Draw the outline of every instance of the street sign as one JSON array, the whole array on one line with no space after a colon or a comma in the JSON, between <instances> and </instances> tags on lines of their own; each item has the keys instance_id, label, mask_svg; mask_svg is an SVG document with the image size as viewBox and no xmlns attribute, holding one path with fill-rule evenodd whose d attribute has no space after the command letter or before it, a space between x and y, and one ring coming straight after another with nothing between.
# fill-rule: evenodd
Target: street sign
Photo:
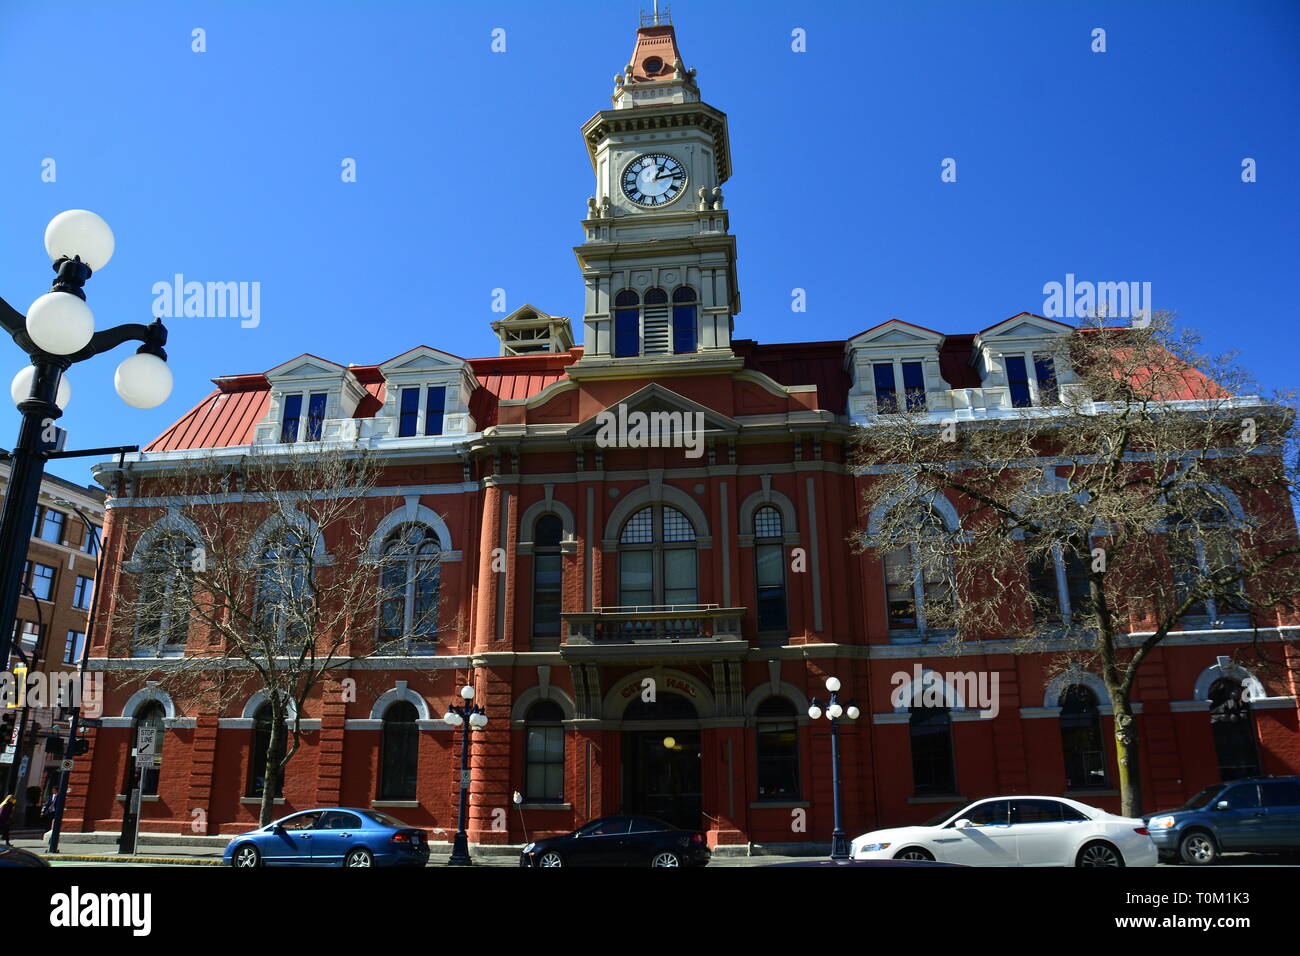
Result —
<instances>
[{"instance_id":1,"label":"street sign","mask_svg":"<svg viewBox=\"0 0 1300 956\"><path fill-rule=\"evenodd\" d=\"M0 764L13 764L15 759L16 752L11 748L6 748L0 755Z\"/></svg>"},{"instance_id":2,"label":"street sign","mask_svg":"<svg viewBox=\"0 0 1300 956\"><path fill-rule=\"evenodd\" d=\"M73 768L73 760L69 759L65 759L61 761L60 768L60 772L70 772Z\"/></svg>"},{"instance_id":3,"label":"street sign","mask_svg":"<svg viewBox=\"0 0 1300 956\"><path fill-rule=\"evenodd\" d=\"M461 789L469 789L471 785L471 771L463 769L461 777Z\"/></svg>"}]
</instances>

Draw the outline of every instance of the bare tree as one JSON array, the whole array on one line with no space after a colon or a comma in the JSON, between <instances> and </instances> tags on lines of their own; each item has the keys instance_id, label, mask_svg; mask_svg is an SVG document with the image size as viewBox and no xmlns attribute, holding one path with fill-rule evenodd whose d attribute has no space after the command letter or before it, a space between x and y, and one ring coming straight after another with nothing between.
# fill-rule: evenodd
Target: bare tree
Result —
<instances>
[{"instance_id":1,"label":"bare tree","mask_svg":"<svg viewBox=\"0 0 1300 956\"><path fill-rule=\"evenodd\" d=\"M114 655L152 658L144 671L132 671L133 681L155 680L169 695L197 709L221 713L227 705L262 690L270 713L264 775L257 784L262 825L270 821L287 766L301 746L302 722L308 700L357 659L377 655L432 652L438 638L440 542L423 524L399 524L379 547L372 546L372 531L392 506L377 491L381 470L369 451L356 445L304 444L288 451L247 454L231 460L187 460L140 482L139 497L164 497L167 507L121 507L127 543L136 553L112 608Z\"/></svg>"},{"instance_id":2,"label":"bare tree","mask_svg":"<svg viewBox=\"0 0 1300 956\"><path fill-rule=\"evenodd\" d=\"M1267 668L1282 667L1284 631L1266 630L1293 623L1300 583L1296 525L1296 437L1291 396L1263 397L1230 357L1203 356L1195 335L1176 329L1171 315L1159 312L1146 327L1118 327L1093 318L1062 338L1051 367L1063 370L1059 380L1040 381L1040 405L995 418L957 420L952 412L901 409L881 415L856 435L855 463L863 475L865 525L854 539L884 561L892 618L946 644L1009 637L1017 653L1050 653L1049 672L1094 668L1104 681L1113 707L1122 807L1127 816L1140 813L1137 732L1131 698L1142 664L1173 631L1231 626L1254 629L1254 657Z\"/></svg>"}]
</instances>

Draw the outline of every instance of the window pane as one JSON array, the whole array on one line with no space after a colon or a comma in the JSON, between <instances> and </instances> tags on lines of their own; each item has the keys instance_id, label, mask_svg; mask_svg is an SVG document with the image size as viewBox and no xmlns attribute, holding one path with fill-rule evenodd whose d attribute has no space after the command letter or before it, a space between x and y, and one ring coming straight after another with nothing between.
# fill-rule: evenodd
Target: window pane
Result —
<instances>
[{"instance_id":1,"label":"window pane","mask_svg":"<svg viewBox=\"0 0 1300 956\"><path fill-rule=\"evenodd\" d=\"M313 393L310 397L308 417L307 441L317 441L321 440L326 411L327 393Z\"/></svg>"},{"instance_id":2,"label":"window pane","mask_svg":"<svg viewBox=\"0 0 1300 956\"><path fill-rule=\"evenodd\" d=\"M673 349L676 354L697 352L697 334L696 305L678 305L673 307Z\"/></svg>"},{"instance_id":3,"label":"window pane","mask_svg":"<svg viewBox=\"0 0 1300 956\"><path fill-rule=\"evenodd\" d=\"M442 435L445 406L446 387L429 387L427 396L426 417L424 435Z\"/></svg>"},{"instance_id":4,"label":"window pane","mask_svg":"<svg viewBox=\"0 0 1300 956\"><path fill-rule=\"evenodd\" d=\"M62 543L65 515L61 512L47 507L44 511L44 516L41 526L40 537L44 540L55 543Z\"/></svg>"},{"instance_id":5,"label":"window pane","mask_svg":"<svg viewBox=\"0 0 1300 956\"><path fill-rule=\"evenodd\" d=\"M405 388L401 390L400 401L399 428L399 437L410 437L416 435L419 415L420 388Z\"/></svg>"},{"instance_id":6,"label":"window pane","mask_svg":"<svg viewBox=\"0 0 1300 956\"><path fill-rule=\"evenodd\" d=\"M764 545L755 548L756 562L756 574L757 582L760 587L780 586L784 584L784 562L783 547L776 545Z\"/></svg>"},{"instance_id":7,"label":"window pane","mask_svg":"<svg viewBox=\"0 0 1300 956\"><path fill-rule=\"evenodd\" d=\"M620 543L629 544L649 543L653 541L653 512L652 508L647 507L633 515L624 526L620 539Z\"/></svg>"},{"instance_id":8,"label":"window pane","mask_svg":"<svg viewBox=\"0 0 1300 956\"><path fill-rule=\"evenodd\" d=\"M533 637L559 637L561 633L562 556L556 553L534 555L534 610Z\"/></svg>"},{"instance_id":9,"label":"window pane","mask_svg":"<svg viewBox=\"0 0 1300 956\"><path fill-rule=\"evenodd\" d=\"M800 797L797 726L795 722L759 722L756 729L758 784L757 796L759 800L794 800Z\"/></svg>"},{"instance_id":10,"label":"window pane","mask_svg":"<svg viewBox=\"0 0 1300 956\"><path fill-rule=\"evenodd\" d=\"M914 580L914 574L910 553L907 549L898 549L887 554L884 561L886 581L889 624L890 629L912 628L916 626Z\"/></svg>"},{"instance_id":11,"label":"window pane","mask_svg":"<svg viewBox=\"0 0 1300 956\"><path fill-rule=\"evenodd\" d=\"M285 396L280 441L284 443L292 443L297 441L302 408L302 394L294 394Z\"/></svg>"},{"instance_id":12,"label":"window pane","mask_svg":"<svg viewBox=\"0 0 1300 956\"><path fill-rule=\"evenodd\" d=\"M1007 356L1005 361L1008 384L1013 407L1030 407L1032 403L1028 382L1025 359L1021 356Z\"/></svg>"},{"instance_id":13,"label":"window pane","mask_svg":"<svg viewBox=\"0 0 1300 956\"><path fill-rule=\"evenodd\" d=\"M697 552L692 548L678 548L664 550L665 596L665 604L696 604L696 566Z\"/></svg>"},{"instance_id":14,"label":"window pane","mask_svg":"<svg viewBox=\"0 0 1300 956\"><path fill-rule=\"evenodd\" d=\"M757 510L754 517L754 533L757 538L764 538L781 537L783 533L783 525L781 513L774 507L766 506Z\"/></svg>"},{"instance_id":15,"label":"window pane","mask_svg":"<svg viewBox=\"0 0 1300 956\"><path fill-rule=\"evenodd\" d=\"M875 392L878 413L886 413L897 412L896 390L893 363L874 363L873 370Z\"/></svg>"},{"instance_id":16,"label":"window pane","mask_svg":"<svg viewBox=\"0 0 1300 956\"><path fill-rule=\"evenodd\" d=\"M615 299L616 310L614 316L614 356L619 357L640 355L640 323L639 296L634 292L624 289Z\"/></svg>"},{"instance_id":17,"label":"window pane","mask_svg":"<svg viewBox=\"0 0 1300 956\"><path fill-rule=\"evenodd\" d=\"M951 729L948 711L942 708L914 708L910 711L910 731L914 787L916 794L955 792L952 752Z\"/></svg>"},{"instance_id":18,"label":"window pane","mask_svg":"<svg viewBox=\"0 0 1300 956\"><path fill-rule=\"evenodd\" d=\"M672 507L664 506L663 511L664 535L663 541L668 542L682 542L695 540L695 532L693 526L687 517Z\"/></svg>"},{"instance_id":19,"label":"window pane","mask_svg":"<svg viewBox=\"0 0 1300 956\"><path fill-rule=\"evenodd\" d=\"M653 604L652 551L631 551L619 553L620 577L620 604L628 606Z\"/></svg>"},{"instance_id":20,"label":"window pane","mask_svg":"<svg viewBox=\"0 0 1300 956\"><path fill-rule=\"evenodd\" d=\"M922 411L926 409L926 394L923 369L923 364L919 362L903 362L902 371L907 407L909 411Z\"/></svg>"},{"instance_id":21,"label":"window pane","mask_svg":"<svg viewBox=\"0 0 1300 956\"><path fill-rule=\"evenodd\" d=\"M1059 404L1060 398L1053 357L1037 355L1034 358L1035 372L1038 383L1039 395L1043 404Z\"/></svg>"}]
</instances>

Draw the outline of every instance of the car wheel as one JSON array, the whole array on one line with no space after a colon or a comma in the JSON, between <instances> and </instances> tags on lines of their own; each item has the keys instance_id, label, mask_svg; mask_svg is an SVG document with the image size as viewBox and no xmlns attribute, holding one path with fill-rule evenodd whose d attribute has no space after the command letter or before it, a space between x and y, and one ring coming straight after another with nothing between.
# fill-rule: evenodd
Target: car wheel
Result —
<instances>
[{"instance_id":1,"label":"car wheel","mask_svg":"<svg viewBox=\"0 0 1300 956\"><path fill-rule=\"evenodd\" d=\"M372 867L374 864L373 854L367 849L359 847L351 850L347 855L344 862L344 867Z\"/></svg>"},{"instance_id":2,"label":"car wheel","mask_svg":"<svg viewBox=\"0 0 1300 956\"><path fill-rule=\"evenodd\" d=\"M898 852L893 859L908 861L924 861L933 862L936 858L928 851L919 847L910 847Z\"/></svg>"},{"instance_id":3,"label":"car wheel","mask_svg":"<svg viewBox=\"0 0 1300 956\"><path fill-rule=\"evenodd\" d=\"M1086 845L1080 850L1076 860L1076 867L1124 867L1123 857L1113 845L1103 842L1094 842Z\"/></svg>"},{"instance_id":4,"label":"car wheel","mask_svg":"<svg viewBox=\"0 0 1300 956\"><path fill-rule=\"evenodd\" d=\"M540 858L538 862L538 867L559 867L563 866L563 860L561 856L557 851L549 850L544 853Z\"/></svg>"},{"instance_id":5,"label":"car wheel","mask_svg":"<svg viewBox=\"0 0 1300 956\"><path fill-rule=\"evenodd\" d=\"M663 851L656 854L652 859L650 865L653 867L681 867L681 859L675 852L669 851Z\"/></svg>"},{"instance_id":6,"label":"car wheel","mask_svg":"<svg viewBox=\"0 0 1300 956\"><path fill-rule=\"evenodd\" d=\"M258 868L261 864L261 856L257 848L251 844L244 844L237 848L232 857L232 866L238 868Z\"/></svg>"},{"instance_id":7,"label":"car wheel","mask_svg":"<svg viewBox=\"0 0 1300 956\"><path fill-rule=\"evenodd\" d=\"M1193 865L1209 865L1215 861L1219 852L1214 840L1210 834L1202 831L1195 831L1185 835L1179 843L1179 854L1182 860Z\"/></svg>"}]
</instances>

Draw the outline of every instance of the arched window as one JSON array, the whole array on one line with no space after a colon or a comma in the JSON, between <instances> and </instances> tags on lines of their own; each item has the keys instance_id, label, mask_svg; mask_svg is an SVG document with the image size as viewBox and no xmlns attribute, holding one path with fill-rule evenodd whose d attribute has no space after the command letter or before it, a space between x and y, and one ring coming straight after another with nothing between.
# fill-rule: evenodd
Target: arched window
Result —
<instances>
[{"instance_id":1,"label":"arched window","mask_svg":"<svg viewBox=\"0 0 1300 956\"><path fill-rule=\"evenodd\" d=\"M561 721L563 717L560 707L552 701L540 701L531 706L525 717L526 748L525 799L530 802L562 803L564 798L564 733Z\"/></svg>"},{"instance_id":2,"label":"arched window","mask_svg":"<svg viewBox=\"0 0 1300 956\"><path fill-rule=\"evenodd\" d=\"M693 605L697 603L697 570L696 531L688 517L671 506L657 504L643 508L628 518L622 529L619 540L620 605L627 607L673 605Z\"/></svg>"},{"instance_id":3,"label":"arched window","mask_svg":"<svg viewBox=\"0 0 1300 956\"><path fill-rule=\"evenodd\" d=\"M165 709L162 703L155 700L144 703L135 713L133 740L139 740L139 731L143 728L154 729L155 754L162 758L165 739ZM140 778L141 793L145 795L157 795L160 772L160 767L145 767Z\"/></svg>"},{"instance_id":4,"label":"arched window","mask_svg":"<svg viewBox=\"0 0 1300 956\"><path fill-rule=\"evenodd\" d=\"M913 543L887 552L884 557L884 566L890 631L912 632L925 636L927 632L950 630L953 624L955 588L951 556L939 553L927 545L924 549ZM933 534L938 541L947 533L942 519L933 509L927 509L913 519L921 534Z\"/></svg>"},{"instance_id":5,"label":"arched window","mask_svg":"<svg viewBox=\"0 0 1300 956\"><path fill-rule=\"evenodd\" d=\"M695 353L698 347L697 324L698 296L691 286L682 286L673 291L672 327L673 331L673 353Z\"/></svg>"},{"instance_id":6,"label":"arched window","mask_svg":"<svg viewBox=\"0 0 1300 956\"><path fill-rule=\"evenodd\" d=\"M756 713L757 777L757 799L761 801L788 801L799 800L801 795L797 720L795 706L785 698L771 697L761 703Z\"/></svg>"},{"instance_id":7,"label":"arched window","mask_svg":"<svg viewBox=\"0 0 1300 956\"><path fill-rule=\"evenodd\" d=\"M1188 489L1174 500L1175 509L1166 521L1167 541L1174 582L1173 605L1175 610L1186 604L1185 616L1215 622L1221 615L1244 612L1247 608L1239 575L1240 561L1231 519L1226 508L1201 489ZM1215 583L1213 578L1223 574L1227 583Z\"/></svg>"},{"instance_id":8,"label":"arched window","mask_svg":"<svg viewBox=\"0 0 1300 956\"><path fill-rule=\"evenodd\" d=\"M769 505L756 510L753 519L755 570L757 593L757 628L759 632L784 632L787 627L784 544L782 515L778 509Z\"/></svg>"},{"instance_id":9,"label":"arched window","mask_svg":"<svg viewBox=\"0 0 1300 956\"><path fill-rule=\"evenodd\" d=\"M254 717L251 747L249 755L249 772L247 797L262 797L267 776L268 754L272 732L272 708L270 703L263 703L256 711ZM277 784L276 798L283 796L283 778Z\"/></svg>"},{"instance_id":10,"label":"arched window","mask_svg":"<svg viewBox=\"0 0 1300 956\"><path fill-rule=\"evenodd\" d=\"M185 534L173 531L165 533L152 543L143 557L140 578L136 641L133 653L137 656L161 656L165 654L183 652L188 639L193 601L195 543Z\"/></svg>"},{"instance_id":11,"label":"arched window","mask_svg":"<svg viewBox=\"0 0 1300 956\"><path fill-rule=\"evenodd\" d=\"M313 631L311 576L312 544L307 531L285 524L273 533L258 557L258 586L255 618L260 632L258 639L263 648L284 647L291 642L304 642Z\"/></svg>"},{"instance_id":12,"label":"arched window","mask_svg":"<svg viewBox=\"0 0 1300 956\"><path fill-rule=\"evenodd\" d=\"M560 517L554 514L546 514L539 517L534 527L533 540L533 642L558 642L561 635L561 619L563 571L560 546L562 533L562 525Z\"/></svg>"},{"instance_id":13,"label":"arched window","mask_svg":"<svg viewBox=\"0 0 1300 956\"><path fill-rule=\"evenodd\" d=\"M394 530L385 541L381 574L381 609L379 635L381 641L397 641L405 638L407 653L434 653L436 649L440 603L440 562L441 544L435 532L425 525L417 523L407 523Z\"/></svg>"},{"instance_id":14,"label":"arched window","mask_svg":"<svg viewBox=\"0 0 1300 956\"><path fill-rule=\"evenodd\" d=\"M912 706L910 710L909 724L914 788L915 795L940 794L956 793L950 715L947 707L924 707Z\"/></svg>"},{"instance_id":15,"label":"arched window","mask_svg":"<svg viewBox=\"0 0 1300 956\"><path fill-rule=\"evenodd\" d=\"M1090 574L1091 538L1087 534L1070 535L1065 541L1048 542L1031 535L1026 537L1027 562L1032 609L1036 623L1078 622L1084 619L1092 607Z\"/></svg>"},{"instance_id":16,"label":"arched window","mask_svg":"<svg viewBox=\"0 0 1300 956\"><path fill-rule=\"evenodd\" d=\"M1094 692L1085 685L1075 684L1066 688L1059 700L1060 712L1060 729L1065 765L1067 790L1106 789L1108 783L1098 701Z\"/></svg>"},{"instance_id":17,"label":"arched window","mask_svg":"<svg viewBox=\"0 0 1300 956\"><path fill-rule=\"evenodd\" d=\"M1227 781L1260 775L1260 769L1253 718L1242 682L1234 678L1219 678L1210 687L1210 718L1221 779Z\"/></svg>"},{"instance_id":18,"label":"arched window","mask_svg":"<svg viewBox=\"0 0 1300 956\"><path fill-rule=\"evenodd\" d=\"M383 716L381 766L379 800L416 800L418 757L418 737L417 712L413 704L405 700L399 700L388 706Z\"/></svg>"},{"instance_id":19,"label":"arched window","mask_svg":"<svg viewBox=\"0 0 1300 956\"><path fill-rule=\"evenodd\" d=\"M640 299L637 293L631 290L623 290L615 297L614 328L614 353L615 357L636 356L640 354L641 331L640 326Z\"/></svg>"}]
</instances>

